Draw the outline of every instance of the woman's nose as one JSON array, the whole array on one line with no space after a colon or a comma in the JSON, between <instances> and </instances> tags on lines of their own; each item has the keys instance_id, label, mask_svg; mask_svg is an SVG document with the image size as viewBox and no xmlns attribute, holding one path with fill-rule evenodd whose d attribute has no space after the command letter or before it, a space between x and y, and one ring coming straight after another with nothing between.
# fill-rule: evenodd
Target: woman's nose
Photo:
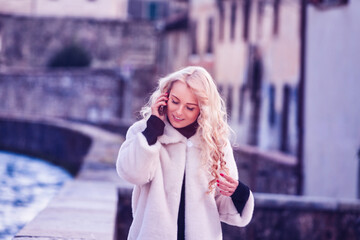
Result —
<instances>
[{"instance_id":1,"label":"woman's nose","mask_svg":"<svg viewBox=\"0 0 360 240\"><path fill-rule=\"evenodd\" d=\"M183 112L183 108L185 108L183 106L179 106L176 112L178 116L181 116Z\"/></svg>"}]
</instances>

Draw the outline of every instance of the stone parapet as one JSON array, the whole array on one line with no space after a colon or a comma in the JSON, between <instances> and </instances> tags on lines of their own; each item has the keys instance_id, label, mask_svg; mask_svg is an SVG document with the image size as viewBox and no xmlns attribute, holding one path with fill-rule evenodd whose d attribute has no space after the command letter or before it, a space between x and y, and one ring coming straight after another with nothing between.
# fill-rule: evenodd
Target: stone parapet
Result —
<instances>
[{"instance_id":1,"label":"stone parapet","mask_svg":"<svg viewBox=\"0 0 360 240\"><path fill-rule=\"evenodd\" d=\"M334 240L355 240L359 239L360 233L360 200L355 200L337 199L297 196L281 194L255 193L255 209L253 218L249 225L243 228L235 227L222 223L223 235L223 240L253 240L257 239L266 240L311 240L316 239L323 240L327 239ZM131 207L130 203L131 191L122 190L119 195L119 215L124 216L118 219L118 236L117 240L125 239L131 223Z\"/></svg>"},{"instance_id":2,"label":"stone parapet","mask_svg":"<svg viewBox=\"0 0 360 240\"><path fill-rule=\"evenodd\" d=\"M359 239L360 233L360 200L355 200L337 199L297 196L280 194L259 193L255 193L255 209L253 218L249 225L243 228L235 227L222 223L223 235L223 240L254 240L258 239L265 240L311 240L316 239L323 240L327 239L334 240L355 240ZM120 219L117 224L119 237L116 240L126 239L127 234L131 221L131 208L130 203L131 191L120 191L119 202L121 206L121 216L127 216Z\"/></svg>"},{"instance_id":3,"label":"stone parapet","mask_svg":"<svg viewBox=\"0 0 360 240\"><path fill-rule=\"evenodd\" d=\"M238 228L223 224L224 240L241 240L250 239L273 240L287 239L296 240L309 240L316 239L323 240L327 239L334 240L355 240L359 239L360 233L360 201L356 199L352 200L312 197L296 196L276 194L265 194L255 193L255 210L252 222L245 228Z\"/></svg>"},{"instance_id":4,"label":"stone parapet","mask_svg":"<svg viewBox=\"0 0 360 240\"><path fill-rule=\"evenodd\" d=\"M240 180L247 184L254 192L269 193L296 194L298 181L297 170L297 162L296 157L279 152L273 151L263 151L255 147L242 145L242 146L234 146L234 155L238 168Z\"/></svg>"}]
</instances>

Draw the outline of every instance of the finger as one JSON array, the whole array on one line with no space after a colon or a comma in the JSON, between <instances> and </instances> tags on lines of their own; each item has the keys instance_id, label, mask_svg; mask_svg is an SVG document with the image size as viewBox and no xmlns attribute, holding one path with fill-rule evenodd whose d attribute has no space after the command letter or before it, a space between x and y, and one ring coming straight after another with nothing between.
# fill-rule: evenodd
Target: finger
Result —
<instances>
[{"instance_id":1,"label":"finger","mask_svg":"<svg viewBox=\"0 0 360 240\"><path fill-rule=\"evenodd\" d=\"M237 187L238 183L231 183L219 180L217 180L218 186L221 186L228 189L235 190Z\"/></svg>"},{"instance_id":2,"label":"finger","mask_svg":"<svg viewBox=\"0 0 360 240\"><path fill-rule=\"evenodd\" d=\"M230 188L226 186L218 184L219 185L217 185L220 190L226 192L234 192L235 189L234 188Z\"/></svg>"},{"instance_id":3,"label":"finger","mask_svg":"<svg viewBox=\"0 0 360 240\"><path fill-rule=\"evenodd\" d=\"M167 106L167 99L165 98L159 98L154 104L152 107L152 108L156 109L160 107L161 106Z\"/></svg>"},{"instance_id":4,"label":"finger","mask_svg":"<svg viewBox=\"0 0 360 240\"><path fill-rule=\"evenodd\" d=\"M156 103L163 102L169 101L167 100L169 99L165 96L163 96L159 97L156 101Z\"/></svg>"},{"instance_id":5,"label":"finger","mask_svg":"<svg viewBox=\"0 0 360 240\"><path fill-rule=\"evenodd\" d=\"M230 188L234 186L234 184L233 183L225 182L227 181L217 180L218 184L224 185Z\"/></svg>"},{"instance_id":6,"label":"finger","mask_svg":"<svg viewBox=\"0 0 360 240\"><path fill-rule=\"evenodd\" d=\"M152 107L153 110L154 108L154 110L159 108L161 106L167 106L167 103L165 102L157 102L159 103L155 103Z\"/></svg>"},{"instance_id":7,"label":"finger","mask_svg":"<svg viewBox=\"0 0 360 240\"><path fill-rule=\"evenodd\" d=\"M230 197L232 194L233 193L221 191L220 192L222 195Z\"/></svg>"},{"instance_id":8,"label":"finger","mask_svg":"<svg viewBox=\"0 0 360 240\"><path fill-rule=\"evenodd\" d=\"M223 178L225 179L220 180L222 179L218 179L217 182L220 183L227 185L227 186L236 188L238 185L239 184L238 181L231 178L232 179L229 179L231 181L227 181L229 180L227 179Z\"/></svg>"},{"instance_id":9,"label":"finger","mask_svg":"<svg viewBox=\"0 0 360 240\"><path fill-rule=\"evenodd\" d=\"M238 181L228 175L221 173L220 176L221 176L227 180L229 182L234 183Z\"/></svg>"},{"instance_id":10,"label":"finger","mask_svg":"<svg viewBox=\"0 0 360 240\"><path fill-rule=\"evenodd\" d=\"M158 97L168 97L168 93L163 93Z\"/></svg>"}]
</instances>

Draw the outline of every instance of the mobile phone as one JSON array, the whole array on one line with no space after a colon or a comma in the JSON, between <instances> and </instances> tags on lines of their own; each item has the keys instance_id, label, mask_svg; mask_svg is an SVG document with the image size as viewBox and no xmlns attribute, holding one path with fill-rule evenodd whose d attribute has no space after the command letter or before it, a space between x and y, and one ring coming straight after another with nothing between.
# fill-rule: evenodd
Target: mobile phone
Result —
<instances>
[{"instance_id":1,"label":"mobile phone","mask_svg":"<svg viewBox=\"0 0 360 240\"><path fill-rule=\"evenodd\" d=\"M158 111L160 116L163 116L165 114L166 110L166 107L168 106L163 106L163 105L159 107ZM167 101L166 102L167 104Z\"/></svg>"},{"instance_id":2,"label":"mobile phone","mask_svg":"<svg viewBox=\"0 0 360 240\"><path fill-rule=\"evenodd\" d=\"M160 106L158 110L160 116L163 116L165 114L166 110L166 106Z\"/></svg>"}]
</instances>

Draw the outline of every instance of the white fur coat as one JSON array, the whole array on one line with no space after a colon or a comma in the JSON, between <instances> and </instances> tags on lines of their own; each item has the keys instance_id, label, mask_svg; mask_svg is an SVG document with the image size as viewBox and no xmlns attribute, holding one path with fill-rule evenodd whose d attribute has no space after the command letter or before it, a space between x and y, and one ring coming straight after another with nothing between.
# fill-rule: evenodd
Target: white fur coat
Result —
<instances>
[{"instance_id":1,"label":"white fur coat","mask_svg":"<svg viewBox=\"0 0 360 240\"><path fill-rule=\"evenodd\" d=\"M122 178L135 185L132 198L133 221L127 239L136 240L177 240L177 222L183 177L185 171L185 239L190 240L222 240L222 233L220 221L237 226L244 226L248 224L252 217L254 205L254 199L251 192L241 216L237 211L230 197L223 196L217 191L212 194L207 194L209 179L208 173L201 167L200 156L200 139L197 133L188 139L182 135L167 122L165 124L164 134L160 136L155 144L150 146L142 132L146 127L146 120L141 120L130 127L127 133L126 138L119 151L117 162L117 172ZM230 144L229 143L224 155L232 177L238 180L238 173Z\"/></svg>"}]
</instances>

